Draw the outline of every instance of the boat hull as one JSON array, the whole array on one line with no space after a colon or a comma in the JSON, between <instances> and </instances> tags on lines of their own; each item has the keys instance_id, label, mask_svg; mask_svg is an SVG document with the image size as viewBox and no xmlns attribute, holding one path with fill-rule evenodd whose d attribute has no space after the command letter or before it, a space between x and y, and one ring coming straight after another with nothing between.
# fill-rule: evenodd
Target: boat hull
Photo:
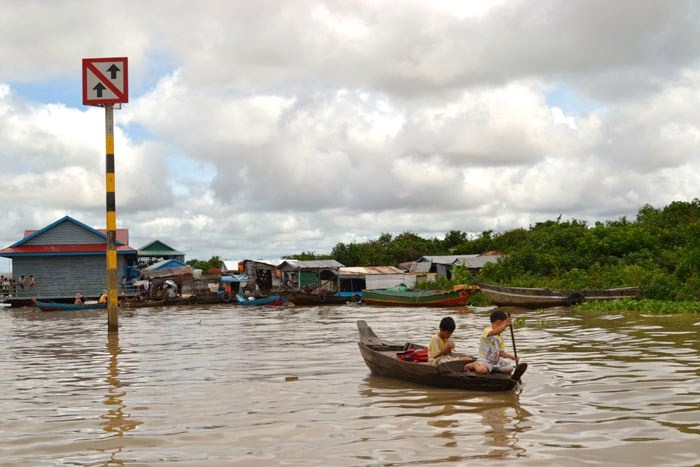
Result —
<instances>
[{"instance_id":1,"label":"boat hull","mask_svg":"<svg viewBox=\"0 0 700 467\"><path fill-rule=\"evenodd\" d=\"M450 307L465 306L471 295L471 291L467 289L463 289L454 291L398 291L390 289L379 289L375 290L363 290L363 302L371 305L392 306Z\"/></svg>"},{"instance_id":2,"label":"boat hull","mask_svg":"<svg viewBox=\"0 0 700 467\"><path fill-rule=\"evenodd\" d=\"M282 305L287 302L285 297L276 295L272 296L259 298L252 300L248 300L238 295L237 298L238 305L245 306L278 306Z\"/></svg>"},{"instance_id":3,"label":"boat hull","mask_svg":"<svg viewBox=\"0 0 700 467\"><path fill-rule=\"evenodd\" d=\"M37 300L33 301L35 307L39 308L42 311L72 311L87 310L104 309L108 308L106 303L85 304L81 305L60 303L49 302L45 302Z\"/></svg>"},{"instance_id":4,"label":"boat hull","mask_svg":"<svg viewBox=\"0 0 700 467\"><path fill-rule=\"evenodd\" d=\"M582 303L588 300L609 300L635 297L639 289L634 287L610 289L565 291L556 291L544 288L528 288L510 287L480 284L480 290L491 302L498 306L515 306L529 308L543 308L559 306L570 306Z\"/></svg>"},{"instance_id":5,"label":"boat hull","mask_svg":"<svg viewBox=\"0 0 700 467\"><path fill-rule=\"evenodd\" d=\"M322 294L308 293L297 291L292 292L283 292L282 294L286 299L288 301L298 306L334 305L346 304L350 300L349 297L336 295L331 293L327 294Z\"/></svg>"},{"instance_id":6,"label":"boat hull","mask_svg":"<svg viewBox=\"0 0 700 467\"><path fill-rule=\"evenodd\" d=\"M473 372L464 372L463 367L466 361L454 361L435 366L426 362L411 362L398 359L396 354L407 348L423 348L423 346L408 344L404 345L388 343L377 337L365 321L359 320L357 324L360 335L359 349L365 363L372 373L379 376L394 378L418 384L446 388L479 391L511 391L519 386L521 377L527 368L527 364L520 363L512 375L497 373L485 375L480 375Z\"/></svg>"}]
</instances>

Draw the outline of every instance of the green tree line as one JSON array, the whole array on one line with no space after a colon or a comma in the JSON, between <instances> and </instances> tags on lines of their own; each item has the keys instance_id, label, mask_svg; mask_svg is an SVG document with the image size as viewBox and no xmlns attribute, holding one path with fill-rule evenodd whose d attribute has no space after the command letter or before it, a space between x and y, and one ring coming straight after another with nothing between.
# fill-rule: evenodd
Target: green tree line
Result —
<instances>
[{"instance_id":1,"label":"green tree line","mask_svg":"<svg viewBox=\"0 0 700 467\"><path fill-rule=\"evenodd\" d=\"M497 251L508 256L495 264L486 266L476 278L480 281L505 285L562 288L603 288L629 286L639 286L641 297L664 300L700 300L700 200L696 199L689 202L676 201L660 209L647 205L638 210L635 221L625 218L592 224L574 219L563 221L559 219L538 223L529 227L498 233L487 231L475 236L456 230L451 230L442 238L423 238L409 231L395 236L384 232L375 240L357 243L338 243L329 254L317 254L310 252L287 256L293 259L323 259L332 258L348 266L393 265L428 255L449 255L478 254L488 251Z\"/></svg>"}]
</instances>

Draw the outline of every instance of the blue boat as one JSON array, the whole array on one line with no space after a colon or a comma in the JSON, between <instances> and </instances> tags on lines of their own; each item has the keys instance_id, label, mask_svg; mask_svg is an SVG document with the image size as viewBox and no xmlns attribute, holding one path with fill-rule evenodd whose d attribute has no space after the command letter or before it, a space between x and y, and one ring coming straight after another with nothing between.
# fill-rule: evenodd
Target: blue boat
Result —
<instances>
[{"instance_id":1,"label":"blue boat","mask_svg":"<svg viewBox=\"0 0 700 467\"><path fill-rule=\"evenodd\" d=\"M248 299L245 298L240 295L236 295L237 299L239 305L246 306L278 306L283 304L286 302L286 298L283 296L279 296L275 295L267 297Z\"/></svg>"},{"instance_id":2,"label":"blue boat","mask_svg":"<svg viewBox=\"0 0 700 467\"><path fill-rule=\"evenodd\" d=\"M32 300L33 305L38 308L42 311L72 311L83 310L104 309L108 308L106 303L81 304L81 305L66 303L46 302L33 299Z\"/></svg>"}]
</instances>

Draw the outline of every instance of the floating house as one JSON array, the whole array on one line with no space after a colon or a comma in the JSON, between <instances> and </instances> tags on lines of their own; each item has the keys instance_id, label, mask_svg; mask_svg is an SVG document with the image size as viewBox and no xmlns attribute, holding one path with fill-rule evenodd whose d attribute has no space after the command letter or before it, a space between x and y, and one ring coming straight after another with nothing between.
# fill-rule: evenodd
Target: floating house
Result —
<instances>
[{"instance_id":1,"label":"floating house","mask_svg":"<svg viewBox=\"0 0 700 467\"><path fill-rule=\"evenodd\" d=\"M150 265L165 260L175 260L185 264L185 254L173 248L158 239L145 245L138 249L139 262L145 265Z\"/></svg>"},{"instance_id":2,"label":"floating house","mask_svg":"<svg viewBox=\"0 0 700 467\"><path fill-rule=\"evenodd\" d=\"M284 260L276 269L279 277L281 288L287 290L314 290L318 292L322 290L329 291L337 291L339 286L339 269L344 266L337 261L331 259L329 260Z\"/></svg>"},{"instance_id":3,"label":"floating house","mask_svg":"<svg viewBox=\"0 0 700 467\"><path fill-rule=\"evenodd\" d=\"M0 251L0 256L12 259L13 276L17 279L25 277L24 288L19 287L13 299L8 300L12 305L21 306L29 304L31 298L62 300L69 300L78 292L89 298L97 298L102 290L107 287L106 260L107 237L106 230L97 230L69 216L66 216L39 230L27 230L21 240ZM128 229L116 229L117 266L118 278L126 273L126 269L137 262L137 250L128 245ZM28 285L30 276L34 278L33 288Z\"/></svg>"},{"instance_id":4,"label":"floating house","mask_svg":"<svg viewBox=\"0 0 700 467\"><path fill-rule=\"evenodd\" d=\"M370 290L388 288L403 284L411 288L415 287L415 283L435 277L435 274L417 274L414 272L408 272L393 266L375 266L373 267L343 267L339 269L340 278L340 291L345 292L357 293L363 290Z\"/></svg>"},{"instance_id":5,"label":"floating house","mask_svg":"<svg viewBox=\"0 0 700 467\"><path fill-rule=\"evenodd\" d=\"M247 283L246 288L252 292L259 292L263 294L268 294L272 289L277 289L281 287L281 276L277 268L281 264L286 260L281 259L261 260L252 260L246 259L239 262L243 264L242 271L249 279Z\"/></svg>"}]
</instances>

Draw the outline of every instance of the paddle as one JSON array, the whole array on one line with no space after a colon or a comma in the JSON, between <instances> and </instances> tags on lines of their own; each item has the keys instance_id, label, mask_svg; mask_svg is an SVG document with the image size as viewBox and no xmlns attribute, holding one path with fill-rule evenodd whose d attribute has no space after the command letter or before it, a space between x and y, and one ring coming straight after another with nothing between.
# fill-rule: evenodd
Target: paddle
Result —
<instances>
[{"instance_id":1,"label":"paddle","mask_svg":"<svg viewBox=\"0 0 700 467\"><path fill-rule=\"evenodd\" d=\"M514 332L512 324L510 326L511 339L512 338L513 351L516 362L516 364L518 359L517 355L517 352L514 335ZM509 313L508 312L508 317L511 318L511 314Z\"/></svg>"}]
</instances>

